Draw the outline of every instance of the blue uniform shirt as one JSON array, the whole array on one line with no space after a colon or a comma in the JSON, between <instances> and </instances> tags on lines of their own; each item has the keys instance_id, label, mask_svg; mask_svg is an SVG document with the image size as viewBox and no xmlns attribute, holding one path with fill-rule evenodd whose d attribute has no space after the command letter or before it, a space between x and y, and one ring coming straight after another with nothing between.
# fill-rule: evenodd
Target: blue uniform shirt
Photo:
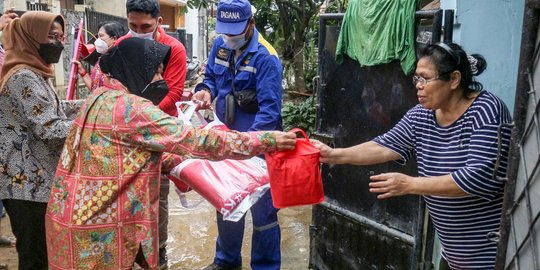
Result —
<instances>
[{"instance_id":1,"label":"blue uniform shirt","mask_svg":"<svg viewBox=\"0 0 540 270\"><path fill-rule=\"evenodd\" d=\"M205 88L211 89L212 99L216 99L216 113L220 120L225 123L225 98L232 90L231 83L234 83L234 91L249 90L256 91L257 100L259 105L259 111L255 113L247 112L235 104L235 121L227 127L231 129L241 131L272 130L281 130L282 78L282 66L274 48L254 29L254 34L246 50L234 61L234 52L227 47L220 36L215 40L208 59L204 81L195 87L195 92Z\"/></svg>"}]
</instances>

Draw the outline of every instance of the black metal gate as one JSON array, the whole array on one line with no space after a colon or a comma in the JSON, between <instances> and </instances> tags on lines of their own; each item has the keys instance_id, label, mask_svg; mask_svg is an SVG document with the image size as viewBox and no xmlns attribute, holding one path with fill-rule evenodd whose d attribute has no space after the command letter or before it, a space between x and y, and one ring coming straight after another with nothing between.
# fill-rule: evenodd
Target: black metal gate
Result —
<instances>
[{"instance_id":1,"label":"black metal gate","mask_svg":"<svg viewBox=\"0 0 540 270\"><path fill-rule=\"evenodd\" d=\"M97 37L99 29L98 27L100 23L107 21L116 21L124 25L126 30L129 29L127 23L127 18L115 16L110 14L103 13L95 11L89 8L85 8L85 15L86 29ZM93 42L93 38L86 36L85 41L86 39L87 43Z\"/></svg>"},{"instance_id":2,"label":"black metal gate","mask_svg":"<svg viewBox=\"0 0 540 270\"><path fill-rule=\"evenodd\" d=\"M184 46L186 50L186 55L188 59L192 59L193 54L192 50L193 44L192 45L193 36L192 34L188 34L185 29L177 29L176 31L172 32L165 32L169 35L180 41Z\"/></svg>"},{"instance_id":3,"label":"black metal gate","mask_svg":"<svg viewBox=\"0 0 540 270\"><path fill-rule=\"evenodd\" d=\"M540 67L539 63L540 57L540 36L538 32L540 28L540 0L527 0L525 7L518 77L517 83L514 116L514 128L511 140L509 169L503 211L500 240L496 265L496 269L540 269L540 162Z\"/></svg>"},{"instance_id":4,"label":"black metal gate","mask_svg":"<svg viewBox=\"0 0 540 270\"><path fill-rule=\"evenodd\" d=\"M50 11L50 10L47 3L35 3L27 1L26 3L27 5L27 10L32 11ZM0 10L3 11L3 9Z\"/></svg>"},{"instance_id":5,"label":"black metal gate","mask_svg":"<svg viewBox=\"0 0 540 270\"><path fill-rule=\"evenodd\" d=\"M425 221L427 216L422 199L418 196L404 196L379 201L374 194L370 193L368 188L369 176L383 172L397 171L409 174L416 174L416 162L410 162L406 167L391 163L373 166L323 166L323 177L325 192L325 202L313 207L313 216L310 234L310 269L427 269L431 268L431 263L422 264L424 260L431 261L433 231ZM319 81L317 95L317 132L313 135L322 141L338 147L345 147L367 141L391 128L412 107L417 103L416 92L411 79L412 75L405 75L398 61L371 67L361 67L357 62L346 57L343 63L339 65L335 62L335 51L340 29L339 22L343 19L343 14L323 14L320 18L319 51ZM438 10L416 12L417 19L429 19L431 23L417 40L424 40L428 43L441 38L442 11ZM451 29L445 32L445 39L451 40ZM452 27L453 12L447 24ZM427 40L424 32L429 32ZM333 26L328 22L339 23Z\"/></svg>"}]
</instances>

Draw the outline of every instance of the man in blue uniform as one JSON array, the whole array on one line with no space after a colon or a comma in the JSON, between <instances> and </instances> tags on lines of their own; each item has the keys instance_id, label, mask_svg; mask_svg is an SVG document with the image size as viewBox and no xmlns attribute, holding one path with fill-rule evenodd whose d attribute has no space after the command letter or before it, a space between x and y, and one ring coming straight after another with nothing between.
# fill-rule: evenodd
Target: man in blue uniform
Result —
<instances>
[{"instance_id":1,"label":"man in blue uniform","mask_svg":"<svg viewBox=\"0 0 540 270\"><path fill-rule=\"evenodd\" d=\"M193 98L208 104L214 99L216 100L215 110L217 115L230 129L242 131L269 130L281 130L282 66L275 50L255 28L250 3L246 0L219 0L217 14L216 31L219 35L215 40L208 59L204 81L196 86ZM273 207L270 190L251 208L253 223L253 231L251 261L251 269L279 269L281 261L280 252L280 230L277 217L278 209ZM204 269L241 269L242 260L241 253L245 222L244 218L237 222L224 221L222 215L217 214L218 234L214 262Z\"/></svg>"}]
</instances>

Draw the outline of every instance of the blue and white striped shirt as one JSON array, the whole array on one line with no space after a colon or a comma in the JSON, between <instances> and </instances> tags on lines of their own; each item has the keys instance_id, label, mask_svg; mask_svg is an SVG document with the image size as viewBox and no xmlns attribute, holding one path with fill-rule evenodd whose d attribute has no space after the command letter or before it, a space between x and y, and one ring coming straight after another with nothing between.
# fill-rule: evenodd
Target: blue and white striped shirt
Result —
<instances>
[{"instance_id":1,"label":"blue and white striped shirt","mask_svg":"<svg viewBox=\"0 0 540 270\"><path fill-rule=\"evenodd\" d=\"M442 127L437 124L435 112L418 105L408 111L398 124L385 134L374 138L375 142L396 152L401 156L400 162L404 163L416 152L419 175L425 177L446 175L450 174L457 185L470 195L463 197L455 198L435 196L424 196L428 208L435 227L439 235L443 249L442 254L452 269L494 269L497 244L488 240L487 233L499 231L503 198L504 182L493 178L496 169L496 175L503 178L506 174L511 128L503 125L511 122L511 116L507 108L501 100L487 91L482 91L464 114L450 126ZM501 153L498 152L499 138L499 128L501 133ZM499 155L501 159L497 165Z\"/></svg>"}]
</instances>

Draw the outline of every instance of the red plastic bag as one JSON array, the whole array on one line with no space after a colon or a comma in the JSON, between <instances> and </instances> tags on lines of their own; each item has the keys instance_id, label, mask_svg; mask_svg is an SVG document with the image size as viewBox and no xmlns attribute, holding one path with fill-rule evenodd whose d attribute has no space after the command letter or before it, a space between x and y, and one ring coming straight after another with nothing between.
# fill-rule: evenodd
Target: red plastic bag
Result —
<instances>
[{"instance_id":1,"label":"red plastic bag","mask_svg":"<svg viewBox=\"0 0 540 270\"><path fill-rule=\"evenodd\" d=\"M165 176L170 180L171 181L172 181L175 186L178 190L179 191L183 193L186 193L192 190L192 189L190 186L180 179L170 174Z\"/></svg>"},{"instance_id":2,"label":"red plastic bag","mask_svg":"<svg viewBox=\"0 0 540 270\"><path fill-rule=\"evenodd\" d=\"M295 150L279 151L266 154L266 159L270 181L273 203L276 208L281 208L301 205L316 204L324 201L324 193L320 169L319 158L320 153L319 149L312 145L304 131L295 127L291 132L301 132L304 138L297 138Z\"/></svg>"}]
</instances>

